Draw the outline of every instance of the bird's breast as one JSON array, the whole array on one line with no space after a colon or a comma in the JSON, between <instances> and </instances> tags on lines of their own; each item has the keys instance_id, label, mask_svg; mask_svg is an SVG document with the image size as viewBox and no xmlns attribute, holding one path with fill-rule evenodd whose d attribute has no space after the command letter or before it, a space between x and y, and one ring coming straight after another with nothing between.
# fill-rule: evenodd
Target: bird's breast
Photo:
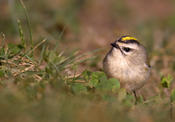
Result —
<instances>
[{"instance_id":1,"label":"bird's breast","mask_svg":"<svg viewBox=\"0 0 175 122\"><path fill-rule=\"evenodd\" d=\"M123 85L126 89L130 91L131 90L137 89L141 87L145 82L148 76L148 73L143 66L134 66L131 64L130 64L125 60L121 57L119 56L118 58L110 56L105 58L103 65L104 69L104 70L109 77L113 77L119 80L120 80L121 85Z\"/></svg>"}]
</instances>

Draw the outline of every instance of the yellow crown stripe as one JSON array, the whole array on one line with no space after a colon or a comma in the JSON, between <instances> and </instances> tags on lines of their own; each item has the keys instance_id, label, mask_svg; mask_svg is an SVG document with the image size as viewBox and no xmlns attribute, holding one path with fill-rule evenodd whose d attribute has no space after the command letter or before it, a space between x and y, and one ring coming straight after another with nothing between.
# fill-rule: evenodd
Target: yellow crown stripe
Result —
<instances>
[{"instance_id":1,"label":"yellow crown stripe","mask_svg":"<svg viewBox=\"0 0 175 122\"><path fill-rule=\"evenodd\" d=\"M124 37L120 40L122 41L133 40L138 40L136 38L132 37Z\"/></svg>"}]
</instances>

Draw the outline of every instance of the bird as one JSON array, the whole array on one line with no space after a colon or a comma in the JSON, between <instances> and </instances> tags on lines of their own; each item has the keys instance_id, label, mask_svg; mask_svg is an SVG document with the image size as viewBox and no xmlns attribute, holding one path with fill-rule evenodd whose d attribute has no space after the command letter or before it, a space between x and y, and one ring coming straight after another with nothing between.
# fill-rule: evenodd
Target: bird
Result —
<instances>
[{"instance_id":1,"label":"bird","mask_svg":"<svg viewBox=\"0 0 175 122\"><path fill-rule=\"evenodd\" d=\"M121 85L121 87L125 88L128 93L131 92L133 92L135 96L136 100L137 99L136 90L142 88L147 81L150 76L151 66L149 65L148 56L146 49L136 38L131 36L125 35L126 36L122 36L118 39L111 43L111 48L104 58L103 63L103 68L108 77L118 79Z\"/></svg>"}]
</instances>

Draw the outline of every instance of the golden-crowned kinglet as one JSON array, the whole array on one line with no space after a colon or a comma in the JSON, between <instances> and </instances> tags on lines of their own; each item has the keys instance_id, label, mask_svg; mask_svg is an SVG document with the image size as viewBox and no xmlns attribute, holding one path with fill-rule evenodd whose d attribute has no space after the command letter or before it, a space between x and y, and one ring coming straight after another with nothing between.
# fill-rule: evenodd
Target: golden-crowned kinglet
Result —
<instances>
[{"instance_id":1,"label":"golden-crowned kinglet","mask_svg":"<svg viewBox=\"0 0 175 122\"><path fill-rule=\"evenodd\" d=\"M117 40L113 43L111 43L112 48L110 50L105 57L103 61L103 65L104 71L108 76L108 77L112 77L118 79L120 82L122 87L123 87L128 91L134 91L142 87L145 83L149 77L150 73L150 67L148 63L147 53L146 50L143 45L140 44L136 38L129 36L123 36L118 40Z\"/></svg>"}]
</instances>

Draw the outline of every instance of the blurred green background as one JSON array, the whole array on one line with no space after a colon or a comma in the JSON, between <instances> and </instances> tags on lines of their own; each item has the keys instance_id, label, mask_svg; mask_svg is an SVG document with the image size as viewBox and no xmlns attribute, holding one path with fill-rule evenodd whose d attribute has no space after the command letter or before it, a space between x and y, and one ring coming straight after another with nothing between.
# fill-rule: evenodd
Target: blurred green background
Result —
<instances>
[{"instance_id":1,"label":"blurred green background","mask_svg":"<svg viewBox=\"0 0 175 122\"><path fill-rule=\"evenodd\" d=\"M95 49L96 47L100 47L108 45L108 43L116 39L122 35L126 35L127 34L135 36L141 40L148 48L150 51L154 48L160 48L172 42L173 38L175 22L174 12L175 4L173 0L161 1L152 0L148 1L144 0L141 1L137 0L132 1L126 0L112 0L108 1L88 0L38 0L36 1L24 0L24 4L26 5L31 25L34 40L35 39L39 39L43 37L46 37L50 39L50 43L55 43L55 41L66 42L68 47L77 48L81 47L86 50L91 49L89 48ZM0 0L0 7L1 10L0 15L0 27L1 31L5 34L9 41L16 41L18 37L18 29L16 20L19 18L26 27L27 23L24 11L20 4L20 0ZM59 35L63 32L62 39L59 39Z\"/></svg>"},{"instance_id":2,"label":"blurred green background","mask_svg":"<svg viewBox=\"0 0 175 122\"><path fill-rule=\"evenodd\" d=\"M151 76L148 83L142 89L138 91L147 101L140 105L135 106L134 104L130 105L127 100L134 102L131 96L122 102L116 99L115 95L107 96L99 95L99 93L82 95L75 96L66 90L60 90L60 79L55 78L52 67L49 67L51 60L55 63L60 55L57 55L51 51L42 59L46 61L40 66L35 67L44 67L42 72L48 75L37 75L44 76L40 83L35 82L36 78L32 79L29 74L26 78L10 77L6 78L2 77L6 73L1 64L0 73L0 94L0 120L17 122L24 121L29 122L33 121L50 122L61 121L59 122L96 121L106 122L109 121L143 121L148 122L159 121L174 121L169 118L169 108L166 106L172 90L175 86L174 81L169 88L162 89L160 81L164 82L161 78L165 76L165 83L171 81L175 76L175 26L175 0L34 0L0 0L0 45L2 46L4 42L9 43L18 44L21 40L19 32L19 24L16 20L20 20L24 35L24 39L28 42L29 47L32 39L35 45L45 38L50 49L56 49L57 52L64 52L65 56L70 56L76 49L82 54L99 49L98 53L89 53L87 57L96 57L80 64L78 70L75 65L77 75L86 69L93 71L102 71L102 60L110 47L110 43L124 35L130 35L135 37L145 46L149 53L150 63L152 67ZM43 44L37 51L35 56L37 60L40 56L38 52L42 52ZM86 89L79 84L78 91L86 92ZM126 106L120 103L128 103ZM72 88L76 91L78 87ZM57 48L54 48L56 44Z\"/></svg>"}]
</instances>

